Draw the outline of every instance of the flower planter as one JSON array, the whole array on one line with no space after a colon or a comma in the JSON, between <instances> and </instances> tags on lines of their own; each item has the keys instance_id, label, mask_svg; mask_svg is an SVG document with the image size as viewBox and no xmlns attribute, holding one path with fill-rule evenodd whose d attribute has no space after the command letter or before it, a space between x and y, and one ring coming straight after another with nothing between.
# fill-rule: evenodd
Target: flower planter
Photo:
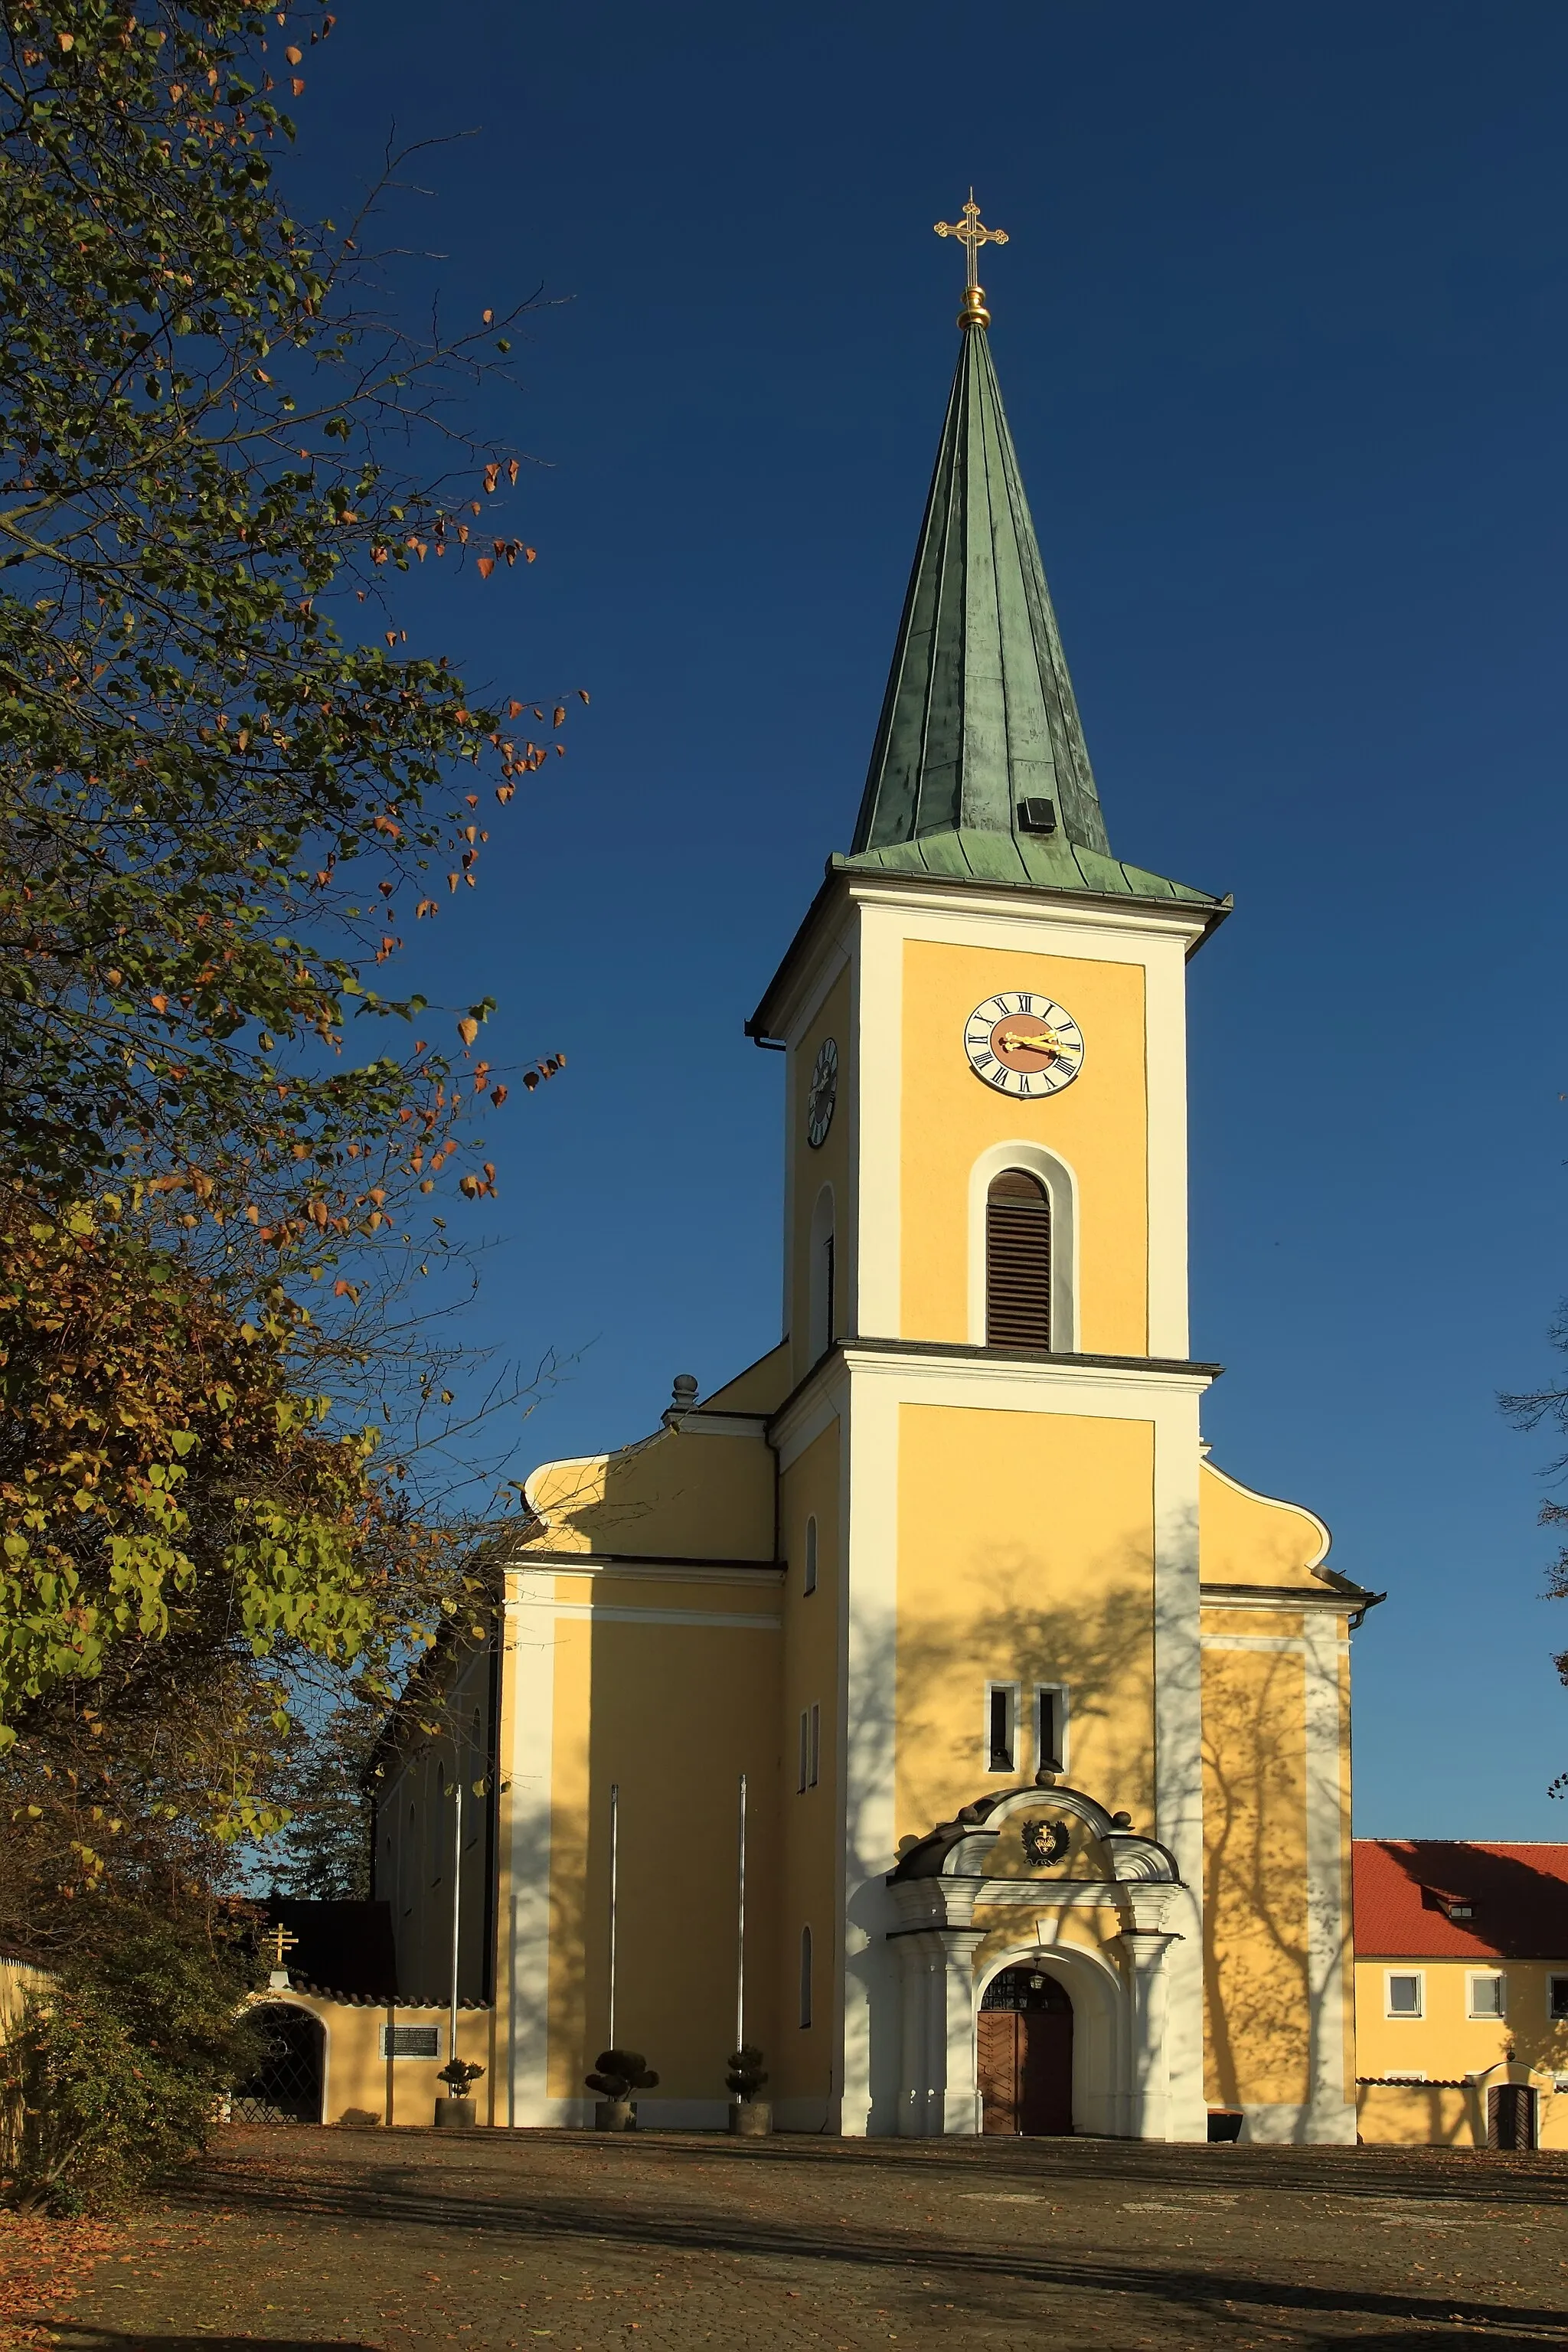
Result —
<instances>
[{"instance_id":1,"label":"flower planter","mask_svg":"<svg viewBox=\"0 0 1568 2352\"><path fill-rule=\"evenodd\" d=\"M596 2131L625 2132L637 2128L636 2105L633 2101L604 2099L595 2103L594 2126Z\"/></svg>"},{"instance_id":2,"label":"flower planter","mask_svg":"<svg viewBox=\"0 0 1568 2352\"><path fill-rule=\"evenodd\" d=\"M434 2123L437 2127L474 2127L476 2123L476 2104L472 2097L443 2095L435 2101Z\"/></svg>"},{"instance_id":3,"label":"flower planter","mask_svg":"<svg viewBox=\"0 0 1568 2352\"><path fill-rule=\"evenodd\" d=\"M772 2105L770 2101L740 2099L731 2103L729 2111L729 2128L731 2135L741 2137L763 2137L771 2135L773 2128Z\"/></svg>"}]
</instances>

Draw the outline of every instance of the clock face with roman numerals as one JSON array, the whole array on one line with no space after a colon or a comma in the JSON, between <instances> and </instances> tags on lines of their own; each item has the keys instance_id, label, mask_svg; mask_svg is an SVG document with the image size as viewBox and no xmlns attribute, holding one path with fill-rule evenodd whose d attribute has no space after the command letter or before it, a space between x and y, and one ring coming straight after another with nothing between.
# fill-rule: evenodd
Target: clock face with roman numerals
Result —
<instances>
[{"instance_id":1,"label":"clock face with roman numerals","mask_svg":"<svg viewBox=\"0 0 1568 2352\"><path fill-rule=\"evenodd\" d=\"M1081 1030L1071 1015L1055 1001L1026 992L1001 992L978 1005L964 1023L964 1053L975 1075L997 1091L1020 1099L1057 1094L1080 1073L1085 1049Z\"/></svg>"},{"instance_id":2,"label":"clock face with roman numerals","mask_svg":"<svg viewBox=\"0 0 1568 2352\"><path fill-rule=\"evenodd\" d=\"M825 1141L832 1120L836 1103L838 1071L838 1051L836 1040L830 1037L822 1041L814 1065L807 1100L807 1141L813 1149L820 1148Z\"/></svg>"}]
</instances>

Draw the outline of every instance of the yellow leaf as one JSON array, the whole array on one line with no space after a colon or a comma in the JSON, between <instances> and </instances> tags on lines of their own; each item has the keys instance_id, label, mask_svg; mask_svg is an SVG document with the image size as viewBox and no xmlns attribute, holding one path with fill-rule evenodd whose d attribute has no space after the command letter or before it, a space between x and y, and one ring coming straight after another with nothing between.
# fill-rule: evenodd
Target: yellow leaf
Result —
<instances>
[{"instance_id":1,"label":"yellow leaf","mask_svg":"<svg viewBox=\"0 0 1568 2352\"><path fill-rule=\"evenodd\" d=\"M477 1020L470 1016L465 1016L457 1024L459 1035L466 1045L471 1045L477 1036L479 1025Z\"/></svg>"}]
</instances>

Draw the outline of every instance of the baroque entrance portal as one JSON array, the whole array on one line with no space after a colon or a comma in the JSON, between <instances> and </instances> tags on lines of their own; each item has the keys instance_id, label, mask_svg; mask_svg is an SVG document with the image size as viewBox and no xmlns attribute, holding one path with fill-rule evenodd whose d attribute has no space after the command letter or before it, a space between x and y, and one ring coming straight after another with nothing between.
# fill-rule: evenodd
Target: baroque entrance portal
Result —
<instances>
[{"instance_id":1,"label":"baroque entrance portal","mask_svg":"<svg viewBox=\"0 0 1568 2352\"><path fill-rule=\"evenodd\" d=\"M1073 2010L1065 1987L1040 1969L1020 1965L1003 1970L985 1990L977 2021L977 2072L985 2135L1056 2135L1072 2132Z\"/></svg>"}]
</instances>

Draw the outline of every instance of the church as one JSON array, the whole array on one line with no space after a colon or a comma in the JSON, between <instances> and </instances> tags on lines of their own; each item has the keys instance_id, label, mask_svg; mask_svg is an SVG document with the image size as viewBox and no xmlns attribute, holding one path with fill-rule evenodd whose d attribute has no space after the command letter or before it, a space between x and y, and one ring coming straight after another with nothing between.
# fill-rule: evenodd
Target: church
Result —
<instances>
[{"instance_id":1,"label":"church","mask_svg":"<svg viewBox=\"0 0 1568 2352\"><path fill-rule=\"evenodd\" d=\"M1379 1596L1326 1565L1329 1532L1309 1507L1259 1495L1208 1456L1200 1411L1217 1368L1189 1356L1184 972L1232 902L1128 862L1109 836L996 376L975 258L989 232L972 204L951 227L968 255L957 363L858 816L744 1027L755 1047L777 1055L784 1098L783 1332L776 1347L704 1395L688 1376L646 1440L533 1472L523 1521L495 1555L495 1617L436 1653L444 1731L394 1740L375 1784L375 1896L390 1907L400 1985L443 1998L459 1860L462 1992L489 2016L479 2118L500 2126L589 2125L595 2055L609 2042L643 2052L659 2084L638 2099L643 2124L721 2126L736 2024L763 2051L779 2128L852 2136L1078 2132L1176 2141L1352 2142L1357 2129L1351 1926L1350 1635ZM458 1854L451 1790L468 1790Z\"/></svg>"}]
</instances>

